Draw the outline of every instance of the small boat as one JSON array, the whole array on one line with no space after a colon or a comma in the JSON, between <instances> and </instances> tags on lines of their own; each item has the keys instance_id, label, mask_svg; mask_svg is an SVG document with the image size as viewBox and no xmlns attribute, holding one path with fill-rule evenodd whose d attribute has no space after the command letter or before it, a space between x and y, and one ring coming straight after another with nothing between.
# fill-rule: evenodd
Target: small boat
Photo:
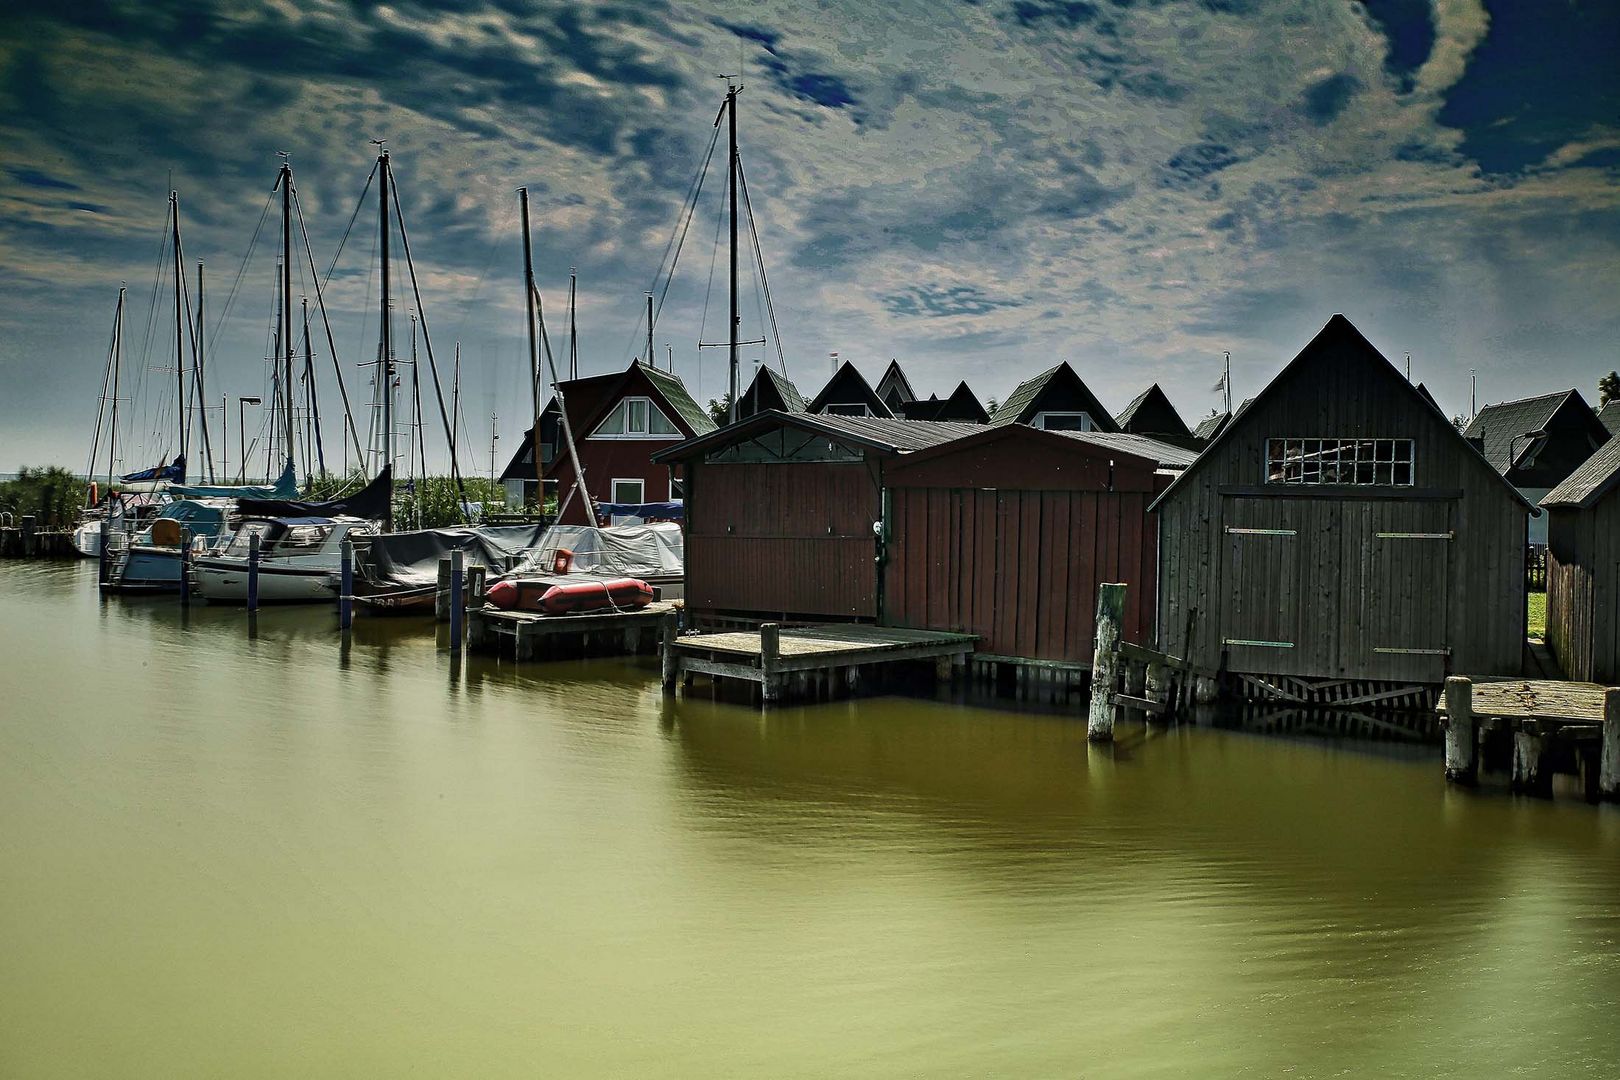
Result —
<instances>
[{"instance_id":1,"label":"small boat","mask_svg":"<svg viewBox=\"0 0 1620 1080\"><path fill-rule=\"evenodd\" d=\"M107 496L100 505L86 511L74 530L72 540L75 549L82 558L99 559L101 553L102 523L106 523L115 546L138 531L160 511L165 501L155 493L114 493Z\"/></svg>"},{"instance_id":2,"label":"small boat","mask_svg":"<svg viewBox=\"0 0 1620 1080\"><path fill-rule=\"evenodd\" d=\"M113 554L108 565L108 580L102 587L104 591L124 593L174 592L180 589L183 540L195 552L208 550L216 540L231 531L235 521L235 501L223 498L177 500L165 506L149 525L134 536L129 545Z\"/></svg>"},{"instance_id":3,"label":"small boat","mask_svg":"<svg viewBox=\"0 0 1620 1080\"><path fill-rule=\"evenodd\" d=\"M378 530L375 521L349 516L321 517L250 518L243 521L223 547L193 560L197 591L211 603L245 603L247 599L249 552L253 535L260 539L258 598L261 603L308 603L336 600L343 539L372 535Z\"/></svg>"},{"instance_id":4,"label":"small boat","mask_svg":"<svg viewBox=\"0 0 1620 1080\"><path fill-rule=\"evenodd\" d=\"M534 524L503 526L474 525L396 533L383 533L356 544L353 588L355 600L377 614L433 615L440 560L458 549L463 553L465 567L484 566L490 580L499 580L541 543L546 527Z\"/></svg>"}]
</instances>

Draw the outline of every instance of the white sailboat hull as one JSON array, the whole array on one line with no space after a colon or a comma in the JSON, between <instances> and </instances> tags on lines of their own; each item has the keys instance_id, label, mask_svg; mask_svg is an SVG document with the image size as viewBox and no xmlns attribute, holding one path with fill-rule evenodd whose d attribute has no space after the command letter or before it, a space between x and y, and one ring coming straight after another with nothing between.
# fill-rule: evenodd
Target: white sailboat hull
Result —
<instances>
[{"instance_id":1,"label":"white sailboat hull","mask_svg":"<svg viewBox=\"0 0 1620 1080\"><path fill-rule=\"evenodd\" d=\"M306 603L333 602L337 594L338 567L324 565L324 560L262 560L258 575L258 599L260 603ZM197 591L211 603L242 604L247 602L248 576L247 560L214 556L195 559L194 574Z\"/></svg>"}]
</instances>

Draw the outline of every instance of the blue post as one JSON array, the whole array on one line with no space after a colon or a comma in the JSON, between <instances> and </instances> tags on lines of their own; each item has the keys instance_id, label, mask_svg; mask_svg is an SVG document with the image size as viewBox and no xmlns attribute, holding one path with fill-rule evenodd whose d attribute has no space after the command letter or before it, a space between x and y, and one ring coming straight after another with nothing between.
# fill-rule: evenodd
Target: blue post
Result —
<instances>
[{"instance_id":1,"label":"blue post","mask_svg":"<svg viewBox=\"0 0 1620 1080\"><path fill-rule=\"evenodd\" d=\"M341 543L341 560L340 589L338 601L341 630L348 631L352 624L354 543L352 539L346 536Z\"/></svg>"},{"instance_id":2,"label":"blue post","mask_svg":"<svg viewBox=\"0 0 1620 1080\"><path fill-rule=\"evenodd\" d=\"M189 606L191 598L190 570L191 566L191 534L189 528L182 528L180 536L179 563L179 581L180 601L183 606Z\"/></svg>"},{"instance_id":3,"label":"blue post","mask_svg":"<svg viewBox=\"0 0 1620 1080\"><path fill-rule=\"evenodd\" d=\"M260 536L256 531L250 534L249 543L247 595L247 610L251 613L256 613L258 606L258 595L260 556Z\"/></svg>"},{"instance_id":4,"label":"blue post","mask_svg":"<svg viewBox=\"0 0 1620 1080\"><path fill-rule=\"evenodd\" d=\"M461 629L465 611L464 582L465 573L464 562L465 556L464 551L458 548L451 553L449 616L451 647L453 652L459 652L462 644L461 637Z\"/></svg>"}]
</instances>

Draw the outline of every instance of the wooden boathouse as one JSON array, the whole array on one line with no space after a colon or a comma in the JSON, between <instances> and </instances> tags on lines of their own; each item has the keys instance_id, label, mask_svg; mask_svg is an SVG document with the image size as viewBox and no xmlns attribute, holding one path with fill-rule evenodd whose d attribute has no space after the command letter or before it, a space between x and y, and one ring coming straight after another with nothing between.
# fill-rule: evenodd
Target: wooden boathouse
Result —
<instances>
[{"instance_id":1,"label":"wooden boathouse","mask_svg":"<svg viewBox=\"0 0 1620 1080\"><path fill-rule=\"evenodd\" d=\"M1484 406L1465 429L1464 436L1477 441L1488 461L1532 504L1537 504L1609 439L1608 429L1576 388L1566 391ZM1547 543L1547 517L1531 518L1528 537L1531 544L1540 545Z\"/></svg>"},{"instance_id":2,"label":"wooden boathouse","mask_svg":"<svg viewBox=\"0 0 1620 1080\"><path fill-rule=\"evenodd\" d=\"M1508 675L1520 672L1525 638L1524 550L1527 503L1466 438L1343 315L1335 315L1298 356L1222 429L1214 441L1154 503L1160 522L1159 621L1162 647L1201 666L1232 674L1243 696L1347 704L1397 700L1415 690L1428 695L1449 674Z\"/></svg>"},{"instance_id":3,"label":"wooden boathouse","mask_svg":"<svg viewBox=\"0 0 1620 1080\"><path fill-rule=\"evenodd\" d=\"M888 466L883 479L889 490L881 622L902 627L976 634L979 660L1016 663L1032 660L1089 668L1092 659L1097 588L1100 581L1128 584L1122 630L1125 639L1145 646L1154 643L1158 529L1149 505L1193 459L1193 452L1136 435L1039 429L1010 424L909 454Z\"/></svg>"},{"instance_id":4,"label":"wooden boathouse","mask_svg":"<svg viewBox=\"0 0 1620 1080\"><path fill-rule=\"evenodd\" d=\"M873 526L882 520L886 471L900 457L984 430L977 425L772 411L761 413L661 451L653 459L661 465L680 465L685 481L685 601L689 617L698 622L720 618L788 621L822 619L877 621L880 611L879 538Z\"/></svg>"},{"instance_id":5,"label":"wooden boathouse","mask_svg":"<svg viewBox=\"0 0 1620 1080\"><path fill-rule=\"evenodd\" d=\"M1566 678L1612 684L1620 683L1620 438L1613 438L1548 494L1540 503L1548 515L1547 642Z\"/></svg>"}]
</instances>

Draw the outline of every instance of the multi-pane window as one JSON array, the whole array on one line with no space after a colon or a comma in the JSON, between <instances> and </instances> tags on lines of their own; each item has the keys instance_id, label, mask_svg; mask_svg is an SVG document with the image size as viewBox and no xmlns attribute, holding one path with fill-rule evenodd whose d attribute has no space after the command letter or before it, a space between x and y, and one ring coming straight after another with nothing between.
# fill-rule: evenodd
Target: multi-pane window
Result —
<instances>
[{"instance_id":1,"label":"multi-pane window","mask_svg":"<svg viewBox=\"0 0 1620 1080\"><path fill-rule=\"evenodd\" d=\"M1273 438L1268 440L1266 482L1274 484L1287 484L1383 486L1412 486L1414 482L1413 439L1335 439Z\"/></svg>"},{"instance_id":2,"label":"multi-pane window","mask_svg":"<svg viewBox=\"0 0 1620 1080\"><path fill-rule=\"evenodd\" d=\"M679 436L679 431L667 417L646 397L633 397L622 400L596 430L592 436L597 438L610 437L635 438L652 436L657 437Z\"/></svg>"}]
</instances>

